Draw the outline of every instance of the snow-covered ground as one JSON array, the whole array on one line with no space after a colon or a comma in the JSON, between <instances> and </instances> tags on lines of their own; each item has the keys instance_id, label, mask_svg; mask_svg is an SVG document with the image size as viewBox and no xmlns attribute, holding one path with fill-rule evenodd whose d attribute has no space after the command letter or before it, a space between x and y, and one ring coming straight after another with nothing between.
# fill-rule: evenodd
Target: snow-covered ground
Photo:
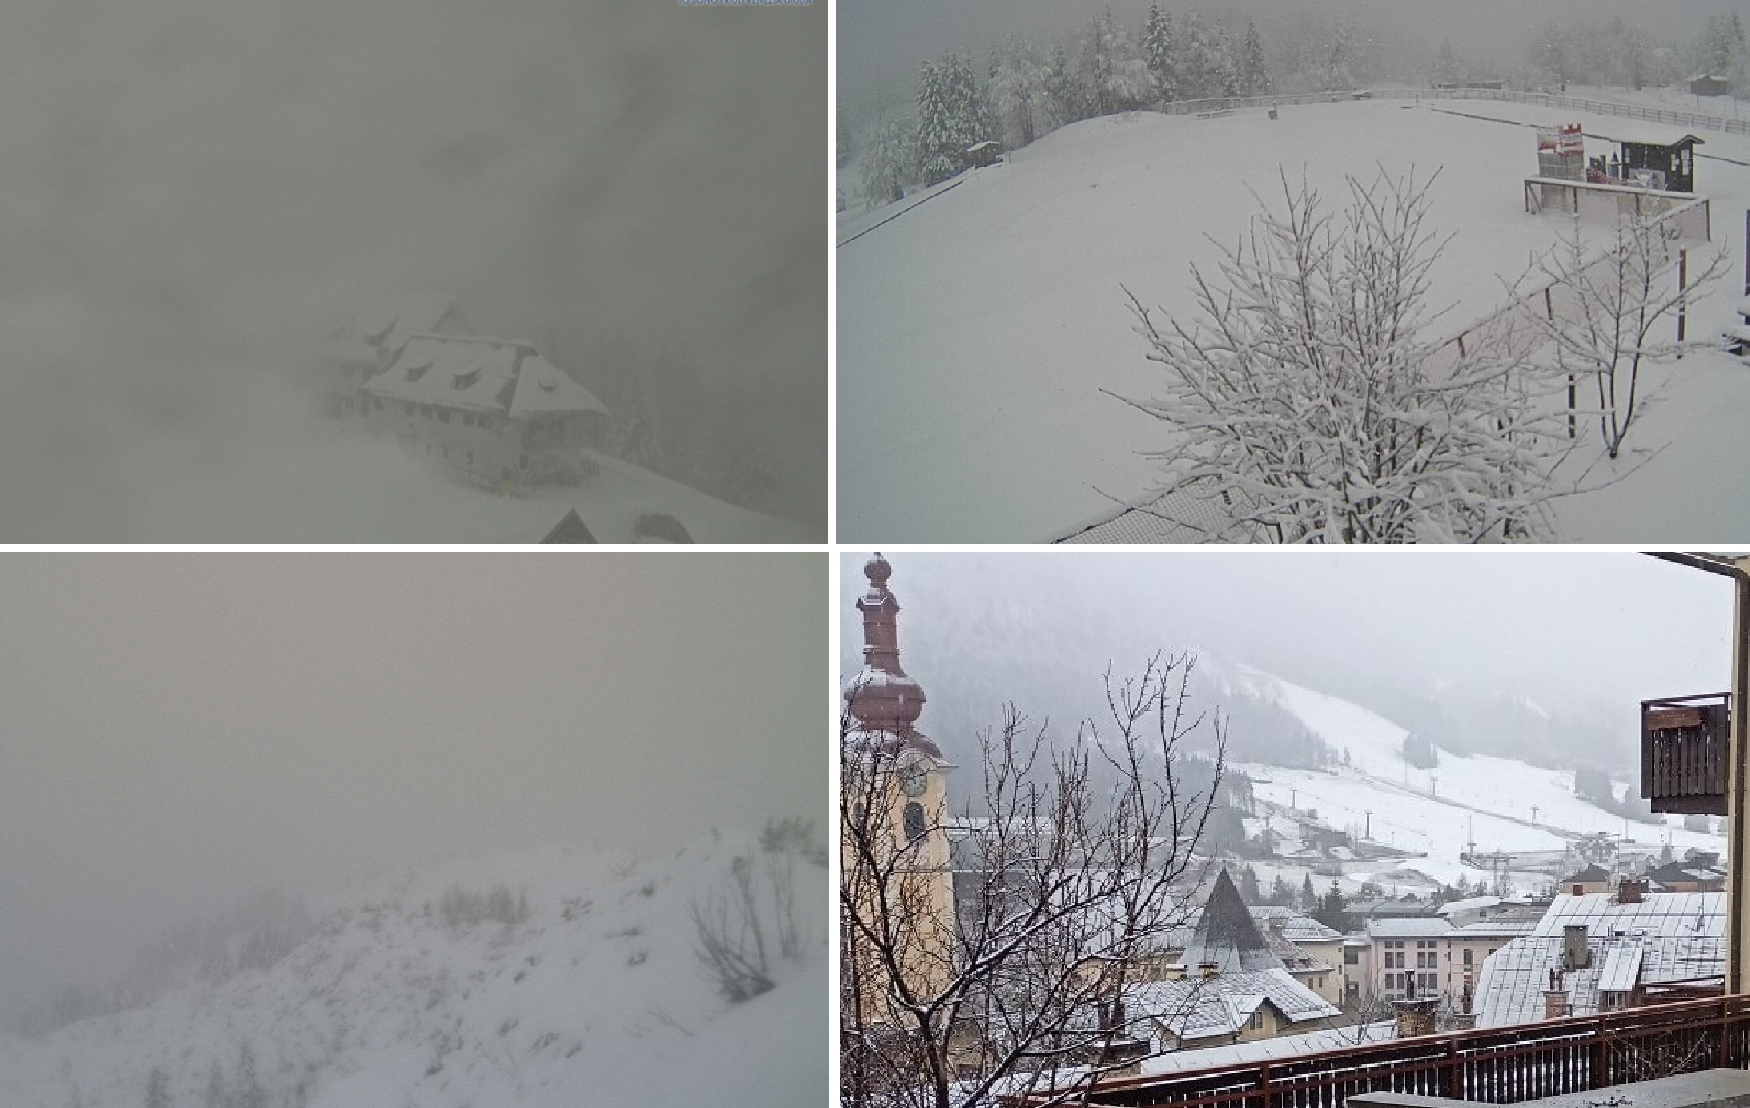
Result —
<instances>
[{"instance_id":1,"label":"snow-covered ground","mask_svg":"<svg viewBox=\"0 0 1750 1108\"><path fill-rule=\"evenodd\" d=\"M1617 836L1624 832L1625 820L1575 796L1572 772L1540 768L1512 759L1479 755L1462 757L1440 749L1432 771L1410 766L1401 755L1406 729L1360 706L1245 667L1223 673L1227 688L1281 705L1349 761L1328 772L1255 765L1238 766L1257 780L1255 795L1272 803L1316 810L1321 821L1335 827L1359 829L1370 823L1375 841L1428 856L1404 862L1402 866L1447 884L1490 877L1487 871L1464 866L1460 860L1473 836L1478 852L1562 850L1576 835L1602 832ZM1725 852L1725 838L1668 826L1628 823L1630 839L1658 847L1667 837L1678 854L1688 847Z\"/></svg>"},{"instance_id":2,"label":"snow-covered ground","mask_svg":"<svg viewBox=\"0 0 1750 1108\"><path fill-rule=\"evenodd\" d=\"M1552 246L1563 222L1524 213L1522 180L1537 167L1530 125L1580 120L1589 134L1610 135L1632 121L1497 101L1398 102L1384 100L1284 107L1274 122L1258 109L1212 119L1142 113L1091 120L1056 131L995 166L967 173L921 204L920 197L841 218L839 230L839 537L844 541L1038 541L1068 532L1150 489L1154 465L1138 453L1166 445L1165 428L1101 391L1147 397L1160 385L1124 303L1124 288L1170 315L1190 312L1189 265L1213 262L1216 240L1233 242L1257 208L1251 192L1280 201L1279 171L1306 175L1328 200L1340 201L1344 174L1443 170L1432 192L1436 226L1456 236L1433 272L1433 301L1455 306L1441 330L1454 333L1504 302L1502 282L1524 274L1531 256ZM1750 492L1726 477L1741 470L1750 446L1729 419L1750 404L1750 371L1722 353L1693 354L1668 375L1665 403L1650 411L1630 445L1673 445L1621 484L1566 504L1560 518L1571 540L1722 539L1750 527ZM1734 213L1750 206L1750 168L1704 157L1697 165L1699 189L1714 199L1713 238L1730 252L1743 249ZM1690 335L1711 336L1732 320L1739 276L1733 269L1691 313ZM1704 132L1705 153L1750 162L1750 138Z\"/></svg>"},{"instance_id":3,"label":"snow-covered ground","mask_svg":"<svg viewBox=\"0 0 1750 1108\"><path fill-rule=\"evenodd\" d=\"M554 849L424 868L371 882L322 902L323 929L269 969L241 973L218 985L187 985L145 1008L76 1023L34 1042L0 1036L0 1103L18 1108L138 1108L154 1065L168 1072L172 1104L201 1104L214 1062L234 1081L243 1043L249 1043L270 1105L295 1104L300 1082L312 1108L489 1108L525 1104L563 1108L665 1108L704 1104L814 1106L827 1098L825 870L791 855L803 955L793 962L778 958L770 902L762 905L777 987L739 1005L722 1000L700 974L689 906L721 888L737 855L765 861L753 836L725 833L661 858ZM452 886L483 893L497 883L527 893L529 921L449 927L440 916L440 897Z\"/></svg>"}]
</instances>

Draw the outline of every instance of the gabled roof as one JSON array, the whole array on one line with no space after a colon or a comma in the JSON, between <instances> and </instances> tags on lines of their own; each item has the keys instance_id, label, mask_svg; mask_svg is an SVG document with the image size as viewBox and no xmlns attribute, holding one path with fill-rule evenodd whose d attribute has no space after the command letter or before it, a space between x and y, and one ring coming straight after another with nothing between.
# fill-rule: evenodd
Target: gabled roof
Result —
<instances>
[{"instance_id":1,"label":"gabled roof","mask_svg":"<svg viewBox=\"0 0 1750 1108\"><path fill-rule=\"evenodd\" d=\"M531 343L469 336L418 335L410 339L392 365L365 382L364 390L387 399L485 411L516 418L528 415L607 411L591 393L541 356Z\"/></svg>"},{"instance_id":2,"label":"gabled roof","mask_svg":"<svg viewBox=\"0 0 1750 1108\"><path fill-rule=\"evenodd\" d=\"M540 542L544 544L577 543L596 543L595 538L584 523L574 507L561 520Z\"/></svg>"},{"instance_id":3,"label":"gabled roof","mask_svg":"<svg viewBox=\"0 0 1750 1108\"><path fill-rule=\"evenodd\" d=\"M1283 961L1269 946L1224 868L1217 875L1202 914L1184 951L1183 959L1187 973L1195 975L1203 965L1213 963L1219 974L1230 974L1283 968Z\"/></svg>"},{"instance_id":4,"label":"gabled roof","mask_svg":"<svg viewBox=\"0 0 1750 1108\"><path fill-rule=\"evenodd\" d=\"M1236 1034L1262 1005L1269 1003L1292 1025L1340 1016L1340 1010L1296 980L1288 971L1279 968L1254 972L1225 973L1206 978L1194 974L1178 981L1143 983L1126 987L1123 994L1127 1016L1152 1018L1180 1041Z\"/></svg>"},{"instance_id":5,"label":"gabled roof","mask_svg":"<svg viewBox=\"0 0 1750 1108\"><path fill-rule=\"evenodd\" d=\"M1559 884L1584 883L1608 883L1611 876L1609 872L1596 864L1590 864L1571 875L1560 879Z\"/></svg>"},{"instance_id":6,"label":"gabled roof","mask_svg":"<svg viewBox=\"0 0 1750 1108\"><path fill-rule=\"evenodd\" d=\"M393 358L415 334L430 333L464 334L472 329L453 298L445 294L426 293L403 296L393 303L359 315L342 331L339 346L339 356L356 361L376 361L381 353Z\"/></svg>"}]
</instances>

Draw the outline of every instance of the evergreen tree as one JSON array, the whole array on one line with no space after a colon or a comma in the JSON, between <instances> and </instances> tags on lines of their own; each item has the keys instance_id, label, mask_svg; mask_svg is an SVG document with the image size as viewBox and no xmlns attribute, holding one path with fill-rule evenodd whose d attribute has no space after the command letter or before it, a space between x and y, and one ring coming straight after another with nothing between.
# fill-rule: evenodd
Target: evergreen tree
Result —
<instances>
[{"instance_id":1,"label":"evergreen tree","mask_svg":"<svg viewBox=\"0 0 1750 1108\"><path fill-rule=\"evenodd\" d=\"M934 63L924 62L918 101L918 123L917 140L919 168L926 186L951 178L964 168L963 154L968 147L991 136L989 111L970 62L964 55L950 52Z\"/></svg>"},{"instance_id":2,"label":"evergreen tree","mask_svg":"<svg viewBox=\"0 0 1750 1108\"><path fill-rule=\"evenodd\" d=\"M1239 95L1250 97L1268 95L1273 91L1273 82L1270 78L1262 44L1254 23L1249 19L1238 61L1238 77Z\"/></svg>"},{"instance_id":3,"label":"evergreen tree","mask_svg":"<svg viewBox=\"0 0 1750 1108\"><path fill-rule=\"evenodd\" d=\"M154 1066L149 1075L145 1101L146 1108L170 1108L170 1100L167 1085L167 1076L162 1066Z\"/></svg>"},{"instance_id":4,"label":"evergreen tree","mask_svg":"<svg viewBox=\"0 0 1750 1108\"><path fill-rule=\"evenodd\" d=\"M1248 864L1242 868L1238 885L1238 890L1243 900L1248 904L1255 905L1261 903L1261 891L1258 879L1254 868Z\"/></svg>"},{"instance_id":5,"label":"evergreen tree","mask_svg":"<svg viewBox=\"0 0 1750 1108\"><path fill-rule=\"evenodd\" d=\"M1143 30L1142 49L1143 60L1154 83L1155 95L1158 100L1169 102L1177 99L1179 92L1174 60L1174 37L1171 26L1171 17L1161 11L1157 3L1151 3Z\"/></svg>"},{"instance_id":6,"label":"evergreen tree","mask_svg":"<svg viewBox=\"0 0 1750 1108\"><path fill-rule=\"evenodd\" d=\"M1319 900L1311 880L1310 871L1304 879L1300 895L1300 906L1308 912L1316 910L1319 904Z\"/></svg>"},{"instance_id":7,"label":"evergreen tree","mask_svg":"<svg viewBox=\"0 0 1750 1108\"><path fill-rule=\"evenodd\" d=\"M1294 906L1294 893L1280 872L1274 878L1268 903L1286 906Z\"/></svg>"},{"instance_id":8,"label":"evergreen tree","mask_svg":"<svg viewBox=\"0 0 1750 1108\"><path fill-rule=\"evenodd\" d=\"M1352 929L1353 923L1346 910L1346 901L1336 880L1334 878L1330 887L1319 901L1318 906L1312 914L1320 922L1340 932L1346 933Z\"/></svg>"},{"instance_id":9,"label":"evergreen tree","mask_svg":"<svg viewBox=\"0 0 1750 1108\"><path fill-rule=\"evenodd\" d=\"M1178 79L1180 96L1189 99L1199 99L1223 95L1224 67L1219 42L1215 35L1202 21L1197 12L1186 14L1181 25L1175 68Z\"/></svg>"},{"instance_id":10,"label":"evergreen tree","mask_svg":"<svg viewBox=\"0 0 1750 1108\"><path fill-rule=\"evenodd\" d=\"M1056 127L1084 119L1081 96L1065 50L1060 46L1055 48L1046 68L1043 80L1043 91L1047 109Z\"/></svg>"},{"instance_id":11,"label":"evergreen tree","mask_svg":"<svg viewBox=\"0 0 1750 1108\"><path fill-rule=\"evenodd\" d=\"M994 122L1010 149L1018 148L1033 142L1036 136L1036 113L1042 93L1041 85L1042 75L1041 68L1031 48L1017 36L1010 36L1001 51L993 51L990 96Z\"/></svg>"},{"instance_id":12,"label":"evergreen tree","mask_svg":"<svg viewBox=\"0 0 1750 1108\"><path fill-rule=\"evenodd\" d=\"M904 122L890 117L879 123L869 137L862 161L862 176L864 195L870 205L887 204L903 198L905 185L913 180L913 146L910 136L912 130Z\"/></svg>"}]
</instances>

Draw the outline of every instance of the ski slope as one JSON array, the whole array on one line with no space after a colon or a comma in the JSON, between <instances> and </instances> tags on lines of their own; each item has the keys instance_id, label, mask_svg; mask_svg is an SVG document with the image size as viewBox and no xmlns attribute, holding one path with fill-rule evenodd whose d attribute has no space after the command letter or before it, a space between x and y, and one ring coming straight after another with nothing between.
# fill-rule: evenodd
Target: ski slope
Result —
<instances>
[{"instance_id":1,"label":"ski slope","mask_svg":"<svg viewBox=\"0 0 1750 1108\"><path fill-rule=\"evenodd\" d=\"M1563 222L1524 213L1522 182L1536 167L1533 124L1580 119L1588 133L1610 134L1628 121L1525 105L1450 100L1418 105L1384 100L1283 107L1275 121L1255 108L1212 119L1143 113L1096 119L1065 127L1010 155L1007 164L971 171L935 192L844 219L839 226L839 536L845 542L1033 542L1068 533L1150 490L1156 467L1138 453L1171 445L1162 425L1106 394L1150 396L1160 381L1125 305L1124 289L1171 315L1191 315L1190 265L1212 265L1220 242L1233 243L1257 208L1253 191L1280 205L1280 172L1307 177L1331 204L1342 202L1344 174L1442 170L1431 192L1436 228L1456 236L1433 271L1432 301L1453 307L1440 329L1451 334L1505 302L1503 283L1523 275L1531 256L1552 246ZM1750 372L1722 354L1700 354L1664 376L1665 404L1647 413L1642 442L1671 448L1626 481L1563 506L1560 517L1568 538L1601 541L1726 538L1750 525L1750 490L1726 477L1750 462L1750 442L1733 430L1729 415L1750 406ZM1701 191L1715 197L1715 242L1741 254L1740 230L1726 214L1750 206L1750 168L1704 159L1698 171ZM1712 335L1734 319L1735 272L1692 311L1690 335ZM1708 134L1706 152L1750 162L1750 138Z\"/></svg>"},{"instance_id":2,"label":"ski slope","mask_svg":"<svg viewBox=\"0 0 1750 1108\"><path fill-rule=\"evenodd\" d=\"M325 916L320 932L266 971L244 971L217 985L188 985L148 1007L75 1023L34 1042L0 1037L0 1102L12 1108L138 1108L152 1066L166 1069L173 1104L202 1104L212 1063L234 1080L242 1043L250 1043L270 1105L306 1103L314 1108L449 1108L535 1105L553 1108L679 1108L708 1103L811 1107L827 1100L826 937L817 904L825 903L826 870L792 856L803 956L793 963L772 955L778 985L768 993L733 1006L719 997L699 974L690 905L720 888L736 855L766 860L753 836L725 834L660 858L551 850L437 866L368 883L316 905ZM449 926L431 906L451 887L480 891L501 883L526 892L531 913L527 923Z\"/></svg>"},{"instance_id":3,"label":"ski slope","mask_svg":"<svg viewBox=\"0 0 1750 1108\"><path fill-rule=\"evenodd\" d=\"M1429 856L1404 865L1445 884L1486 875L1459 861L1473 835L1478 851L1560 851L1577 835L1601 832L1616 836L1624 832L1624 820L1573 795L1573 773L1536 767L1513 759L1480 755L1462 757L1440 749L1432 771L1411 767L1401 755L1405 729L1357 705L1242 666L1224 675L1225 689L1280 705L1349 760L1332 771L1292 770L1255 764L1238 767L1258 779L1255 795L1273 803L1316 810L1322 822L1340 828L1371 826L1375 841ZM1637 842L1659 844L1667 834L1675 852L1690 847L1724 852L1724 837L1629 822L1628 835Z\"/></svg>"}]
</instances>

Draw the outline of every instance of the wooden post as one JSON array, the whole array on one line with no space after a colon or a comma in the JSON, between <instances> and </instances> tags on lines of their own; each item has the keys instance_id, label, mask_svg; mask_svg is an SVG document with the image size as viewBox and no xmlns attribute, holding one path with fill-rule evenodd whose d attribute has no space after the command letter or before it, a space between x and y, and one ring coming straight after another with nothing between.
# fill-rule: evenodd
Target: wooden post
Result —
<instances>
[{"instance_id":1,"label":"wooden post","mask_svg":"<svg viewBox=\"0 0 1750 1108\"><path fill-rule=\"evenodd\" d=\"M1750 297L1750 210L1746 210L1745 264L1745 277L1744 296Z\"/></svg>"},{"instance_id":2,"label":"wooden post","mask_svg":"<svg viewBox=\"0 0 1750 1108\"><path fill-rule=\"evenodd\" d=\"M1686 333L1686 325L1687 303L1686 299L1687 279L1687 249L1680 249L1679 282L1680 299L1678 308L1677 325L1677 340L1680 344L1684 342ZM1678 359L1682 358L1682 350L1680 346L1678 353Z\"/></svg>"}]
</instances>

